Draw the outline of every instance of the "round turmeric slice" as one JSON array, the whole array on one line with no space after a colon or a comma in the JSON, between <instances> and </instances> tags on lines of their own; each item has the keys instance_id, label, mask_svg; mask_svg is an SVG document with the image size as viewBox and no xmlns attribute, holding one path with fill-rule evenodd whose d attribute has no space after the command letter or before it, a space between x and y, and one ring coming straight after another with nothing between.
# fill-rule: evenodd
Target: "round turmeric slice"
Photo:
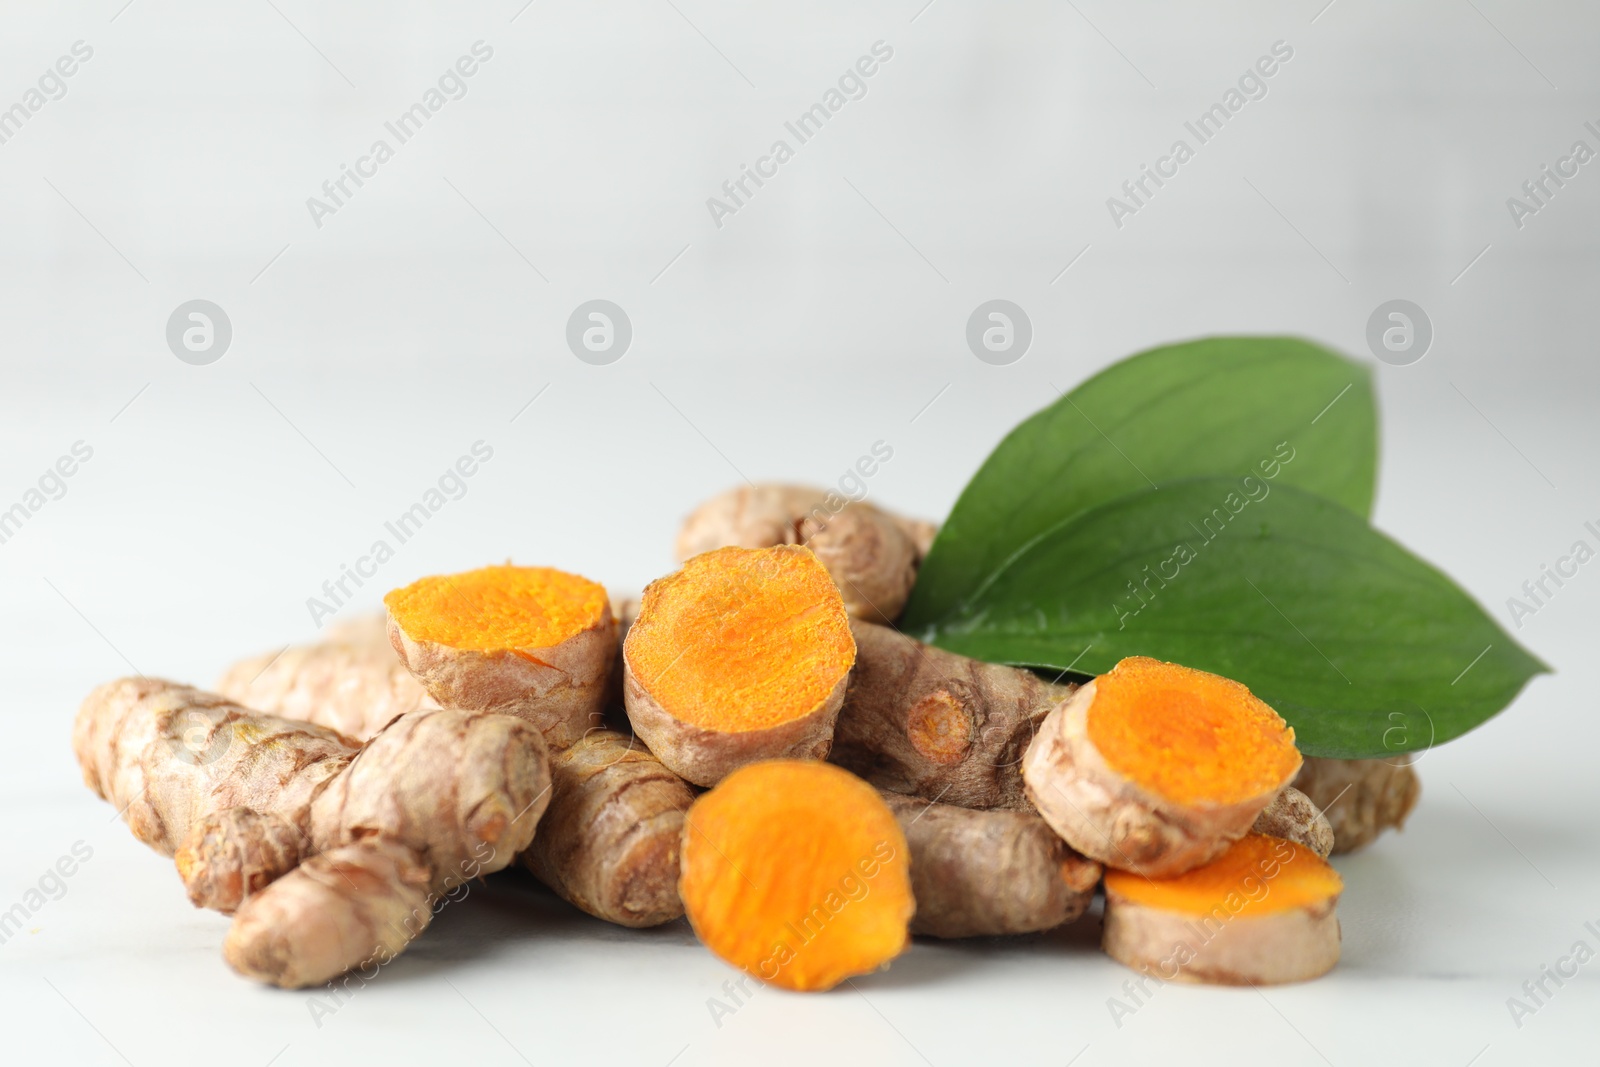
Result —
<instances>
[{"instance_id":1,"label":"round turmeric slice","mask_svg":"<svg viewBox=\"0 0 1600 1067\"><path fill-rule=\"evenodd\" d=\"M1251 832L1211 863L1171 878L1152 879L1130 872L1108 871L1104 877L1107 903L1102 945L1113 959L1163 980L1225 984L1276 984L1314 979L1333 968L1340 956L1340 929L1335 909L1343 884L1336 871L1313 850L1284 839Z\"/></svg>"},{"instance_id":2,"label":"round turmeric slice","mask_svg":"<svg viewBox=\"0 0 1600 1067\"><path fill-rule=\"evenodd\" d=\"M882 968L907 947L913 911L909 848L894 814L872 787L839 767L812 761L774 760L741 767L696 801L685 820L679 891L692 927L711 951L725 961L770 984L797 991L827 990L847 978Z\"/></svg>"},{"instance_id":3,"label":"round turmeric slice","mask_svg":"<svg viewBox=\"0 0 1600 1067\"><path fill-rule=\"evenodd\" d=\"M389 640L402 662L442 707L516 715L536 726L553 749L571 745L600 723L617 646L616 626L605 589L593 581L552 568L515 566L506 564L450 575L428 577L386 594Z\"/></svg>"},{"instance_id":4,"label":"round turmeric slice","mask_svg":"<svg viewBox=\"0 0 1600 1067\"><path fill-rule=\"evenodd\" d=\"M1294 777L1301 765L1292 727L1240 683L1208 673L1144 657L1130 657L1080 689L1050 712L1023 758L1023 775L1029 797L1052 827L1077 850L1113 868L1129 870L1154 878L1169 877L1212 861L1246 833L1263 810Z\"/></svg>"},{"instance_id":5,"label":"round turmeric slice","mask_svg":"<svg viewBox=\"0 0 1600 1067\"><path fill-rule=\"evenodd\" d=\"M624 644L624 698L634 731L667 767L694 784L711 786L740 766L768 758L822 759L828 754L856 649L841 594L821 562L805 547L784 545L760 549L724 547L689 559L680 570L647 586Z\"/></svg>"}]
</instances>

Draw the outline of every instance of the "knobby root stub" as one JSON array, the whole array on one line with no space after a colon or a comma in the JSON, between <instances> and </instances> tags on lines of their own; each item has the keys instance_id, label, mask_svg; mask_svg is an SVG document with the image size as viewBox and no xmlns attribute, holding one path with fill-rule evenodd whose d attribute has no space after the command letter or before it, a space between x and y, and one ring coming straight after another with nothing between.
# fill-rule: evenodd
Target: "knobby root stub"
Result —
<instances>
[{"instance_id":1,"label":"knobby root stub","mask_svg":"<svg viewBox=\"0 0 1600 1067\"><path fill-rule=\"evenodd\" d=\"M1333 854L1347 853L1367 846L1387 829L1401 829L1420 797L1420 784L1411 755L1389 758L1349 760L1311 757L1306 759L1293 784L1325 812L1334 836Z\"/></svg>"},{"instance_id":2,"label":"knobby root stub","mask_svg":"<svg viewBox=\"0 0 1600 1067\"><path fill-rule=\"evenodd\" d=\"M1290 840L1309 849L1325 860L1333 851L1335 842L1333 829L1326 815L1303 793L1291 786L1285 788L1268 804L1252 825L1252 832Z\"/></svg>"}]
</instances>

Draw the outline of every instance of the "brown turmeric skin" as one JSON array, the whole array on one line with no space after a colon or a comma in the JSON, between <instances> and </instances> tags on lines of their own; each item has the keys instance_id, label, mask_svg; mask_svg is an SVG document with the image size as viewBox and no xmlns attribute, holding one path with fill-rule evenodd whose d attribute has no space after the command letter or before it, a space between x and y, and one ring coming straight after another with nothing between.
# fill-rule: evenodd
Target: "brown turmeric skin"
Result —
<instances>
[{"instance_id":1,"label":"brown turmeric skin","mask_svg":"<svg viewBox=\"0 0 1600 1067\"><path fill-rule=\"evenodd\" d=\"M1333 854L1343 854L1365 847L1387 829L1401 829L1420 797L1420 783L1409 756L1392 759L1344 760L1308 757L1293 784L1323 810L1332 828L1334 840Z\"/></svg>"},{"instance_id":2,"label":"brown turmeric skin","mask_svg":"<svg viewBox=\"0 0 1600 1067\"><path fill-rule=\"evenodd\" d=\"M968 808L1032 810L1022 779L1022 756L1049 710L1075 692L1075 684L1052 684L1025 670L973 660L924 644L886 627L858 621L852 623L858 658L835 730L830 760L884 789Z\"/></svg>"},{"instance_id":3,"label":"brown turmeric skin","mask_svg":"<svg viewBox=\"0 0 1600 1067\"><path fill-rule=\"evenodd\" d=\"M232 967L251 977L287 988L319 984L360 965L387 961L425 927L431 914L425 903L473 876L505 867L530 842L549 795L546 749L534 728L509 717L454 711L421 712L401 717L362 747L325 728L252 713L218 696L164 681L135 678L102 685L86 698L74 725L74 747L88 785L120 809L136 837L165 855L177 855L179 872L194 903L235 913L223 953Z\"/></svg>"},{"instance_id":4,"label":"brown turmeric skin","mask_svg":"<svg viewBox=\"0 0 1600 1067\"><path fill-rule=\"evenodd\" d=\"M1102 872L1101 864L1077 854L1035 813L1002 810L978 811L885 792L882 797L896 816L908 842L912 859L912 887L917 906L911 929L914 934L953 938L1022 934L1048 930L1079 918L1090 903Z\"/></svg>"},{"instance_id":5,"label":"brown turmeric skin","mask_svg":"<svg viewBox=\"0 0 1600 1067\"><path fill-rule=\"evenodd\" d=\"M385 617L379 614L330 627L323 641L237 661L225 672L214 691L230 700L263 714L325 726L351 738L367 739L400 714L439 706L397 658L387 639Z\"/></svg>"},{"instance_id":6,"label":"brown turmeric skin","mask_svg":"<svg viewBox=\"0 0 1600 1067\"><path fill-rule=\"evenodd\" d=\"M523 862L539 879L571 903L595 917L627 927L650 927L681 917L684 909L678 893L679 857L685 814L695 799L693 791L634 738L614 731L598 730L551 758L552 800Z\"/></svg>"},{"instance_id":7,"label":"brown turmeric skin","mask_svg":"<svg viewBox=\"0 0 1600 1067\"><path fill-rule=\"evenodd\" d=\"M1334 833L1327 817L1305 794L1291 786L1284 789L1267 806L1257 818L1251 829L1253 833L1289 840L1314 852L1321 858L1326 859L1334 849Z\"/></svg>"}]
</instances>

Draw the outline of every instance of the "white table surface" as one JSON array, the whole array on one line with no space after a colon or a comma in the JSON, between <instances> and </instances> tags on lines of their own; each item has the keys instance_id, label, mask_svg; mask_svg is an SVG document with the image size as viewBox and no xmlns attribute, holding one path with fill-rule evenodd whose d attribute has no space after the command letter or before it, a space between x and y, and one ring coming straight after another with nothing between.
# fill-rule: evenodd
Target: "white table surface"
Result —
<instances>
[{"instance_id":1,"label":"white table surface","mask_svg":"<svg viewBox=\"0 0 1600 1067\"><path fill-rule=\"evenodd\" d=\"M1297 332L1369 360L1363 328L1379 302L1404 296L1427 309L1438 335L1421 363L1376 367L1385 448L1376 523L1458 578L1508 628L1506 600L1600 519L1595 336L1600 164L1590 164L1519 230L1504 202L1600 119L1600 15L1576 3L1261 4L827 3L777 11L714 3L388 5L98 0L0 10L0 109L81 39L96 53L0 152L0 508L10 505L80 439L94 456L0 551L2 910L21 900L78 841L93 854L0 950L0 1059L91 1064L614 1063L1479 1064L1595 1062L1600 963L1591 963L1518 1026L1506 1002L1600 923L1596 695L1600 565L1586 567L1516 633L1554 668L1497 720L1422 759L1422 803L1404 833L1342 860L1344 960L1321 982L1263 991L1166 987L1119 1026L1107 1004L1132 974L1098 953L1095 920L1037 938L918 944L889 970L824 996L764 990L718 1026L707 1003L735 973L702 950L684 923L637 934L585 918L520 876L495 877L449 908L414 947L332 1014L233 976L218 954L226 919L189 908L168 862L143 848L81 784L67 744L72 713L93 684L133 671L209 683L231 659L316 635L306 602L477 440L494 458L340 613L372 609L384 590L418 575L510 558L563 566L629 590L668 570L675 524L692 503L745 477L832 481L879 439L896 451L870 486L872 500L938 518L989 448L1023 416L1110 361L1154 343L1217 332ZM1104 202L1279 39L1296 49L1269 87L1120 230ZM470 85L319 230L304 201L480 38L496 49ZM719 230L704 203L880 38L896 49L870 85ZM1033 348L1007 367L980 364L962 339L970 310L994 296L1018 301L1033 319ZM610 367L579 363L561 337L573 307L600 296L628 309L634 346ZM162 336L173 307L201 296L228 310L233 347L209 367L179 363Z\"/></svg>"}]
</instances>

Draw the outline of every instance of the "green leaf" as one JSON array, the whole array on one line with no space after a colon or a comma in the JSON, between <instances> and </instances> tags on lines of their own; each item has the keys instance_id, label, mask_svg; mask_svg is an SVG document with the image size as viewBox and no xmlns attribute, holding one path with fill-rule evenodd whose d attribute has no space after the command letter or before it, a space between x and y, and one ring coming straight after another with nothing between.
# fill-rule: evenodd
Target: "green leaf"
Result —
<instances>
[{"instance_id":1,"label":"green leaf","mask_svg":"<svg viewBox=\"0 0 1600 1067\"><path fill-rule=\"evenodd\" d=\"M960 616L934 629L933 643L977 659L1100 674L1128 655L1146 655L1239 679L1294 726L1301 751L1318 756L1365 759L1425 748L1469 731L1506 706L1533 675L1549 669L1525 651L1450 579L1333 501L1273 482L1207 477L1130 494L1051 528L1018 552Z\"/></svg>"},{"instance_id":2,"label":"green leaf","mask_svg":"<svg viewBox=\"0 0 1600 1067\"><path fill-rule=\"evenodd\" d=\"M1329 497L1362 516L1369 516L1375 488L1377 452L1375 403L1368 369L1323 347L1290 337L1219 337L1152 349L1113 365L1016 427L994 451L965 488L922 566L902 625L917 634L957 612L1020 547L1064 520L1129 493L1182 478L1249 474L1285 444L1295 457L1282 468L1278 481Z\"/></svg>"}]
</instances>

